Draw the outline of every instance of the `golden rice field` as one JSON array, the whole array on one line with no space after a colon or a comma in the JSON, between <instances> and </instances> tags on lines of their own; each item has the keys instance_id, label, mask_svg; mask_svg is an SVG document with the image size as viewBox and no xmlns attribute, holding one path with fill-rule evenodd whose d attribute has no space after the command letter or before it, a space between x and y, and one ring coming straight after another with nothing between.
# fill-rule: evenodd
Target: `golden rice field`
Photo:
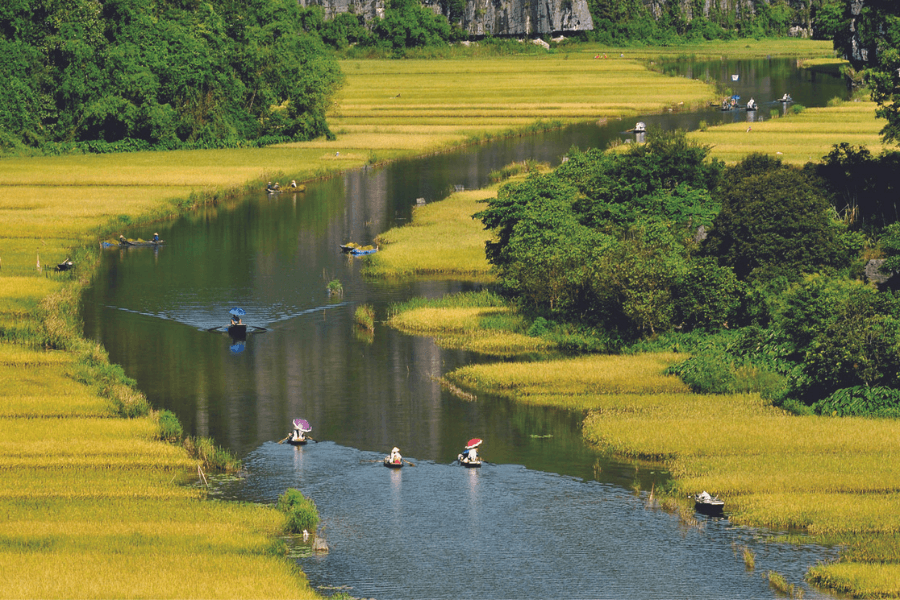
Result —
<instances>
[{"instance_id":1,"label":"golden rice field","mask_svg":"<svg viewBox=\"0 0 900 600\"><path fill-rule=\"evenodd\" d=\"M658 112L674 105L686 108L707 104L713 94L712 89L698 81L671 78L649 71L639 62L620 58L597 60L589 52L496 58L424 60L343 60L340 65L347 76L347 82L330 123L341 143L362 148L382 148L413 147L424 142L422 149L457 145L472 139L523 129L538 119L563 124ZM334 143L320 142L322 148Z\"/></svg>"},{"instance_id":2,"label":"golden rice field","mask_svg":"<svg viewBox=\"0 0 900 600\"><path fill-rule=\"evenodd\" d=\"M676 478L675 495L680 497L706 490L727 499L730 521L743 525L805 530L809 535L830 543L847 543L849 548L840 562L813 567L809 580L862 597L895 597L900 595L900 465L896 460L900 446L900 423L893 420L793 416L769 405L757 395L702 395L689 393L678 380L664 374L665 367L682 357L674 353L630 356L603 356L524 363L481 364L463 367L445 376L455 384L508 396L520 402L587 411L583 432L586 442L619 455L664 462Z\"/></svg>"},{"instance_id":3,"label":"golden rice field","mask_svg":"<svg viewBox=\"0 0 900 600\"><path fill-rule=\"evenodd\" d=\"M113 417L108 401L70 377L75 359L66 352L37 350L29 346L57 316L40 306L48 297L90 275L92 258L81 250L114 233L130 234L127 225L165 218L204 202L227 202L229 195L270 181L307 180L353 168L514 132L541 120L547 124L602 119L706 102L715 92L700 82L666 78L634 62L661 52L625 50L625 58L594 60L595 47L576 47L572 51L542 56L439 61L343 61L347 82L330 121L338 139L252 149L0 159L0 328L0 338L20 344L0 343L0 516L0 598L70 597L231 598L315 598L298 569L277 550L283 515L268 508L205 500L204 490L182 484L197 465L175 448L153 440L154 417L123 420ZM814 43L766 41L668 47L666 55L737 56L790 54L826 57L825 49ZM74 251L83 253L76 276L49 274L48 269Z\"/></svg>"},{"instance_id":4,"label":"golden rice field","mask_svg":"<svg viewBox=\"0 0 900 600\"><path fill-rule=\"evenodd\" d=\"M806 109L798 114L791 114L773 119L759 112L766 119L760 122L727 124L689 133L689 138L711 146L711 156L729 163L736 163L749 153L758 152L780 158L786 163L803 165L808 162L817 162L831 150L834 144L844 142L868 148L875 156L883 150L879 132L885 123L874 118L876 105L871 102L848 102L836 107Z\"/></svg>"},{"instance_id":5,"label":"golden rice field","mask_svg":"<svg viewBox=\"0 0 900 600\"><path fill-rule=\"evenodd\" d=\"M505 308L493 308L460 307L456 308L418 308L405 311L391 317L388 322L391 326L408 333L435 337L435 343L444 348L464 348L471 351L494 355L513 355L554 350L556 345L544 340L506 329L496 329L484 326L485 321L500 318L506 321L503 325L515 327L516 323L524 323L521 318Z\"/></svg>"},{"instance_id":6,"label":"golden rice field","mask_svg":"<svg viewBox=\"0 0 900 600\"><path fill-rule=\"evenodd\" d=\"M496 196L497 186L482 190L458 192L439 202L435 202L414 208L411 223L407 226L394 228L378 236L376 242L380 247L379 252L368 259L363 271L366 275L378 277L391 276L435 276L478 281L494 281L484 253L484 245L491 237L478 219L471 216L487 207L483 201Z\"/></svg>"}]
</instances>

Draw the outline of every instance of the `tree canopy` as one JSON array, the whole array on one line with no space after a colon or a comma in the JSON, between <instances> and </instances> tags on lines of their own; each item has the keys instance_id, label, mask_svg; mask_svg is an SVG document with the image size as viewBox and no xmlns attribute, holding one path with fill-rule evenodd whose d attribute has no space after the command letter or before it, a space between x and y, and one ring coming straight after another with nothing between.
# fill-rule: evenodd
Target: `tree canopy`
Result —
<instances>
[{"instance_id":1,"label":"tree canopy","mask_svg":"<svg viewBox=\"0 0 900 600\"><path fill-rule=\"evenodd\" d=\"M7 145L24 144L30 146L62 142L142 140L161 148L215 140L253 140L265 135L301 139L330 134L324 115L341 80L339 69L318 38L304 32L299 5L293 0L248 0L244 2L173 0L150 2L132 0L11 0L0 7L0 113L0 143Z\"/></svg>"},{"instance_id":2,"label":"tree canopy","mask_svg":"<svg viewBox=\"0 0 900 600\"><path fill-rule=\"evenodd\" d=\"M884 142L900 143L900 4L892 0L866 0L860 3L845 2L840 19L835 27L834 45L858 69L865 69L865 80L871 91L871 97L879 106L875 114L888 122L881 131Z\"/></svg>"}]
</instances>

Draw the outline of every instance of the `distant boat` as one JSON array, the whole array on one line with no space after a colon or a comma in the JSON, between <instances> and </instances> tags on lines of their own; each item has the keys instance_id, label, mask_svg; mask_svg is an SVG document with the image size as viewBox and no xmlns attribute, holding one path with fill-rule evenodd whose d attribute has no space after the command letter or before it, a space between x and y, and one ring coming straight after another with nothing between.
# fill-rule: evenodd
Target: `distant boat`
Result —
<instances>
[{"instance_id":1,"label":"distant boat","mask_svg":"<svg viewBox=\"0 0 900 600\"><path fill-rule=\"evenodd\" d=\"M358 247L350 250L349 253L355 256L367 255L375 253L378 249L377 247L373 248L369 247Z\"/></svg>"},{"instance_id":2,"label":"distant boat","mask_svg":"<svg viewBox=\"0 0 900 600\"><path fill-rule=\"evenodd\" d=\"M131 240L120 237L119 242L105 241L100 243L101 248L113 248L136 247L157 247L165 244L164 240L152 241L147 241L139 239L135 240Z\"/></svg>"},{"instance_id":3,"label":"distant boat","mask_svg":"<svg viewBox=\"0 0 900 600\"><path fill-rule=\"evenodd\" d=\"M695 506L695 511L711 516L724 516L724 501L717 496L712 496L705 491L694 496Z\"/></svg>"},{"instance_id":4,"label":"distant boat","mask_svg":"<svg viewBox=\"0 0 900 600\"><path fill-rule=\"evenodd\" d=\"M403 463L402 460L396 462L392 462L388 456L383 459L383 465L388 468L398 469L403 467Z\"/></svg>"},{"instance_id":5,"label":"distant boat","mask_svg":"<svg viewBox=\"0 0 900 600\"><path fill-rule=\"evenodd\" d=\"M794 102L792 98L789 94L785 93L778 101L784 103L789 103Z\"/></svg>"},{"instance_id":6,"label":"distant boat","mask_svg":"<svg viewBox=\"0 0 900 600\"><path fill-rule=\"evenodd\" d=\"M463 454L459 454L457 459L460 464L465 467L470 468L477 468L481 467L483 462L481 458L476 458L475 460L471 460L466 457L465 458Z\"/></svg>"},{"instance_id":7,"label":"distant boat","mask_svg":"<svg viewBox=\"0 0 900 600\"><path fill-rule=\"evenodd\" d=\"M293 422L294 431L289 435L288 442L293 445L306 445L310 438L306 435L312 431L312 428L308 421L304 419L294 419Z\"/></svg>"}]
</instances>

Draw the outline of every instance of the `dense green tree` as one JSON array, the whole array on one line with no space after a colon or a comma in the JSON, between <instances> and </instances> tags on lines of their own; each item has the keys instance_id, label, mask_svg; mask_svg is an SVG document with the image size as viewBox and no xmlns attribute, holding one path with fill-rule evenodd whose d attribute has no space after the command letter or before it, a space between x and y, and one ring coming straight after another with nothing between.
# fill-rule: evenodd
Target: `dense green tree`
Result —
<instances>
[{"instance_id":1,"label":"dense green tree","mask_svg":"<svg viewBox=\"0 0 900 600\"><path fill-rule=\"evenodd\" d=\"M621 152L571 151L568 160L552 174L530 176L526 181L502 186L496 199L489 200L487 209L476 215L496 237L485 246L488 259L495 267L505 287L528 308L568 320L607 327L624 335L654 334L672 328L675 318L689 312L694 323L706 317L697 316L701 311L722 312L708 297L704 307L676 307L675 297L684 298L677 287L688 278L690 252L696 247L695 232L698 225L711 224L717 208L705 186L716 182L721 167L716 163L704 163L708 148L687 142L683 132L653 136L650 142Z\"/></svg>"},{"instance_id":2,"label":"dense green tree","mask_svg":"<svg viewBox=\"0 0 900 600\"><path fill-rule=\"evenodd\" d=\"M869 287L861 287L851 293L847 299L839 305L824 328L812 341L806 354L803 367L806 378L801 383L797 393L809 400L820 399L840 389L861 385L869 387L881 386L895 388L900 387L900 301L890 293L881 293Z\"/></svg>"},{"instance_id":3,"label":"dense green tree","mask_svg":"<svg viewBox=\"0 0 900 600\"><path fill-rule=\"evenodd\" d=\"M808 173L793 167L781 166L760 171L758 167L768 159L752 156L735 166L735 173L726 173L717 195L722 207L704 244L704 254L718 258L720 265L732 267L739 279L762 278L780 275L795 279L802 274L849 265L850 257L842 253L839 227L831 218L832 208Z\"/></svg>"},{"instance_id":4,"label":"dense green tree","mask_svg":"<svg viewBox=\"0 0 900 600\"><path fill-rule=\"evenodd\" d=\"M900 182L895 175L900 169L900 152L883 151L879 156L873 156L867 148L842 143L835 145L832 149L815 168L817 174L825 183L837 211L848 224L855 228L871 232L900 219L900 205L897 198L900 191Z\"/></svg>"},{"instance_id":5,"label":"dense green tree","mask_svg":"<svg viewBox=\"0 0 900 600\"><path fill-rule=\"evenodd\" d=\"M380 39L386 41L396 52L408 48L442 45L451 37L452 31L450 24L444 16L435 14L432 10L424 6L417 0L387 0L384 18L375 19L371 25L373 34Z\"/></svg>"},{"instance_id":6,"label":"dense green tree","mask_svg":"<svg viewBox=\"0 0 900 600\"><path fill-rule=\"evenodd\" d=\"M250 140L267 135L315 136L329 133L324 115L341 80L336 61L327 54L318 38L304 31L304 18L310 16L291 0L250 0L241 3L219 0L199 3L165 0L151 3L127 0L13 0L0 7L0 58L5 62L0 74L0 143L38 145L48 142L141 140L162 147L216 140Z\"/></svg>"},{"instance_id":7,"label":"dense green tree","mask_svg":"<svg viewBox=\"0 0 900 600\"><path fill-rule=\"evenodd\" d=\"M834 39L835 48L841 51L857 70L864 70L865 80L871 90L871 97L879 106L875 114L888 122L880 132L885 143L900 142L900 4L893 0L867 0L860 4L845 3Z\"/></svg>"},{"instance_id":8,"label":"dense green tree","mask_svg":"<svg viewBox=\"0 0 900 600\"><path fill-rule=\"evenodd\" d=\"M814 39L825 40L834 40L845 27L844 21L846 17L844 13L844 3L840 0L825 0L821 5L813 7L812 12L813 35Z\"/></svg>"},{"instance_id":9,"label":"dense green tree","mask_svg":"<svg viewBox=\"0 0 900 600\"><path fill-rule=\"evenodd\" d=\"M715 259L704 257L695 257L687 264L683 273L674 286L674 298L675 322L687 330L698 328L709 329L729 328L741 325L747 320L747 304L749 300L749 291L744 283L739 281L731 268L720 266Z\"/></svg>"}]
</instances>

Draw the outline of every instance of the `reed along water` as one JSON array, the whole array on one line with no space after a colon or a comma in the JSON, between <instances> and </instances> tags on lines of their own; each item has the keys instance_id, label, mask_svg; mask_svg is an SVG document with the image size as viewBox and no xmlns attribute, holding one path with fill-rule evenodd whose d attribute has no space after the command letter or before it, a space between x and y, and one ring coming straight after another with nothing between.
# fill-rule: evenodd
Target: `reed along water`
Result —
<instances>
[{"instance_id":1,"label":"reed along water","mask_svg":"<svg viewBox=\"0 0 900 600\"><path fill-rule=\"evenodd\" d=\"M526 406L482 395L475 401L462 400L440 387L438 377L462 365L490 359L471 353L439 349L429 338L406 336L377 323L373 336L357 329L352 316L357 306L370 304L381 321L392 302L477 289L477 285L450 281L366 281L358 271L362 260L340 253L345 242L370 243L379 232L407 223L418 198L437 202L458 187L469 189L486 186L490 171L526 158L557 164L572 146L584 149L634 137L623 132L641 120L651 129L695 129L699 123L755 119L757 114L710 110L645 116L604 125L588 124L346 174L309 185L305 193L252 193L234 204L206 208L173 221L123 233L146 238L156 230L167 243L164 247L105 251L101 266L83 301L85 335L100 341L157 408L173 410L191 435L210 436L244 459L248 477L221 485L217 493L225 498L272 504L286 488L296 487L317 502L330 552L297 559L313 585L362 598L561 598L778 597L760 574L772 569L805 589L806 598L826 596L801 582L808 566L837 555L832 548L766 543L775 532L733 527L728 521L699 517L700 527L686 526L678 517L652 507L648 491L669 477L660 468L610 459L586 448L580 435L581 414ZM797 69L792 59L678 64L666 69L684 76L721 80L744 99L754 96L764 117L784 92L805 106L818 106L847 93L839 79ZM491 462L478 471L450 464L472 436L484 439L483 456ZM275 443L289 433L294 417L308 419L316 442L298 448ZM234 306L245 309L246 339L230 337L224 330ZM377 462L396 445L414 466L389 471ZM756 555L756 571L747 572L737 546L749 546ZM343 284L343 295L328 295L327 283L336 278Z\"/></svg>"}]
</instances>

